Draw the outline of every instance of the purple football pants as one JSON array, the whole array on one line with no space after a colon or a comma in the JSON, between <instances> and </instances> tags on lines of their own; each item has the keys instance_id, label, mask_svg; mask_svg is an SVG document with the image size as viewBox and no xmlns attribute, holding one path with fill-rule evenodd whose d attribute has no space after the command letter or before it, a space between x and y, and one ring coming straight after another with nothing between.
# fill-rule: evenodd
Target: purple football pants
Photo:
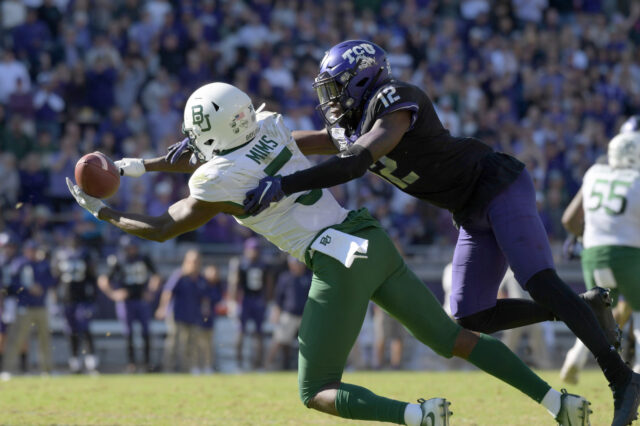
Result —
<instances>
[{"instance_id":1,"label":"purple football pants","mask_svg":"<svg viewBox=\"0 0 640 426\"><path fill-rule=\"evenodd\" d=\"M142 329L142 335L145 336L149 334L149 323L151 315L149 305L145 300L126 300L116 303L116 313L119 320L123 323L125 335L130 335L132 331L133 321L139 321Z\"/></svg>"},{"instance_id":2,"label":"purple football pants","mask_svg":"<svg viewBox=\"0 0 640 426\"><path fill-rule=\"evenodd\" d=\"M546 232L537 212L535 197L535 191L531 177L525 169L513 183L491 201L483 212L474 215L461 227L452 262L452 292L450 298L451 311L455 318L462 318L495 306L499 287L508 266L512 269L518 282L524 287L530 278L538 272L550 268L555 268Z\"/></svg>"},{"instance_id":3,"label":"purple football pants","mask_svg":"<svg viewBox=\"0 0 640 426\"><path fill-rule=\"evenodd\" d=\"M95 305L91 302L74 302L65 306L65 315L69 329L72 334L77 334L90 331L89 330L90 323L95 313Z\"/></svg>"},{"instance_id":4,"label":"purple football pants","mask_svg":"<svg viewBox=\"0 0 640 426\"><path fill-rule=\"evenodd\" d=\"M252 320L255 324L257 334L262 334L262 327L266 310L266 303L262 295L256 296L247 296L245 295L242 301L242 306L240 318L241 324L241 329L244 334L246 331L248 322Z\"/></svg>"}]
</instances>

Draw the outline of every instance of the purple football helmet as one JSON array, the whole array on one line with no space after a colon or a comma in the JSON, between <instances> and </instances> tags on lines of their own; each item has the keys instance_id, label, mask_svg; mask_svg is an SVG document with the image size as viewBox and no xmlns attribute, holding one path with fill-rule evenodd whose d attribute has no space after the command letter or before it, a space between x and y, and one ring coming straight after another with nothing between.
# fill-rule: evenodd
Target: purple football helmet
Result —
<instances>
[{"instance_id":1,"label":"purple football helmet","mask_svg":"<svg viewBox=\"0 0 640 426\"><path fill-rule=\"evenodd\" d=\"M376 44L363 40L348 40L338 44L327 51L320 65L320 71L313 85L319 99L319 104L317 108L328 126L332 126L339 122L346 127L343 118L349 121L357 110L362 108L372 90L391 78L391 72L385 51Z\"/></svg>"},{"instance_id":2,"label":"purple football helmet","mask_svg":"<svg viewBox=\"0 0 640 426\"><path fill-rule=\"evenodd\" d=\"M624 122L621 127L619 133L633 132L637 132L640 131L640 115L633 115Z\"/></svg>"}]
</instances>

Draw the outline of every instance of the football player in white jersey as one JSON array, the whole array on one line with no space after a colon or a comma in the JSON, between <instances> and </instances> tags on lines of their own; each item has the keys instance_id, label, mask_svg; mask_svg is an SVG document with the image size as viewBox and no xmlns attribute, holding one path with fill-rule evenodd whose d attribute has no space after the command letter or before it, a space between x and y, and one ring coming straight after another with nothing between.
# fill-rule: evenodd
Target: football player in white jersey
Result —
<instances>
[{"instance_id":1,"label":"football player in white jersey","mask_svg":"<svg viewBox=\"0 0 640 426\"><path fill-rule=\"evenodd\" d=\"M640 132L638 116L633 116L623 124L618 135L609 142L606 162L600 161L589 169L584 176L582 187L567 208L563 216L563 223L569 232L578 236L582 235L584 249L581 254L582 269L587 288L600 287L610 289L614 301L620 293L634 312L634 321L640 321ZM588 351L582 342L578 339L567 355L561 371L561 378L569 383L575 384L578 380L578 374L587 361ZM635 330L637 343L640 336L640 330ZM633 369L640 372L640 366L637 362ZM621 323L621 313L617 319Z\"/></svg>"},{"instance_id":2,"label":"football player in white jersey","mask_svg":"<svg viewBox=\"0 0 640 426\"><path fill-rule=\"evenodd\" d=\"M449 403L443 398L434 398L414 404L381 397L362 387L342 382L342 374L347 357L359 333L370 299L401 322L418 339L444 357L459 356L518 389L542 405L563 425L588 424L590 411L585 398L552 389L499 341L487 335L478 335L462 328L449 318L433 295L406 265L389 237L365 209L350 212L342 208L326 189L293 194L283 198L255 216L244 216L242 203L248 190L256 186L260 179L282 173L289 174L309 167L309 162L299 149L280 115L266 112L256 114L249 97L237 88L223 83L212 83L199 88L188 99L184 114L184 126L190 151L201 164L191 162L187 154L174 164L162 158L152 160L124 159L117 163L125 175L138 176L146 171L159 170L193 172L189 182L190 195L171 206L166 213L158 217L117 211L85 193L68 179L68 185L78 203L99 218L129 233L150 240L163 241L199 227L219 213L231 214L241 224L250 228L306 264L314 273L299 332L299 387L301 400L309 408L350 419L371 420L410 425L449 425Z\"/></svg>"}]
</instances>

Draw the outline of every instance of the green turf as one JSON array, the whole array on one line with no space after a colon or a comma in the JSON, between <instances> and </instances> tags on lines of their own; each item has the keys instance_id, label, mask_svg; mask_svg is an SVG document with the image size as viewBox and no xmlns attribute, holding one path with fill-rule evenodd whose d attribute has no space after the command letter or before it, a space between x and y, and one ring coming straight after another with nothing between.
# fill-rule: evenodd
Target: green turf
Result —
<instances>
[{"instance_id":1,"label":"green turf","mask_svg":"<svg viewBox=\"0 0 640 426\"><path fill-rule=\"evenodd\" d=\"M0 424L164 424L243 425L352 424L357 423L318 413L303 407L298 398L296 376L292 373L266 373L260 374L199 376L168 375L102 376L98 377L68 376L45 378L36 377L18 378L0 384ZM366 386L377 393L403 400L414 400L419 397L443 396L452 401L452 425L551 425L555 424L545 409L510 387L480 372L392 372L386 373L358 372L344 375L345 381ZM592 425L610 424L612 413L611 394L600 372L591 371L582 374L580 385L569 388L570 392L583 394L593 403ZM542 376L558 389L562 387L557 372L541 372Z\"/></svg>"}]
</instances>

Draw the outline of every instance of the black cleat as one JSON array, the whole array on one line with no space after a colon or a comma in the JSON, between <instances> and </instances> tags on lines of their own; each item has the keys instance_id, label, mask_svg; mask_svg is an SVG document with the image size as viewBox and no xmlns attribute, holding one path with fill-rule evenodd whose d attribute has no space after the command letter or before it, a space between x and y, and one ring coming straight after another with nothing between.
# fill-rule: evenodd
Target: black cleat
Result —
<instances>
[{"instance_id":1,"label":"black cleat","mask_svg":"<svg viewBox=\"0 0 640 426\"><path fill-rule=\"evenodd\" d=\"M621 343L621 338L622 334L620 329L613 317L611 308L612 304L609 290L599 287L595 287L592 289L579 295L591 308L607 338L608 343L617 350L619 350Z\"/></svg>"},{"instance_id":2,"label":"black cleat","mask_svg":"<svg viewBox=\"0 0 640 426\"><path fill-rule=\"evenodd\" d=\"M611 426L626 426L631 424L638 416L638 407L640 404L640 374L632 373L631 379L623 386L617 389L611 386L613 392L614 402L614 418Z\"/></svg>"}]
</instances>

